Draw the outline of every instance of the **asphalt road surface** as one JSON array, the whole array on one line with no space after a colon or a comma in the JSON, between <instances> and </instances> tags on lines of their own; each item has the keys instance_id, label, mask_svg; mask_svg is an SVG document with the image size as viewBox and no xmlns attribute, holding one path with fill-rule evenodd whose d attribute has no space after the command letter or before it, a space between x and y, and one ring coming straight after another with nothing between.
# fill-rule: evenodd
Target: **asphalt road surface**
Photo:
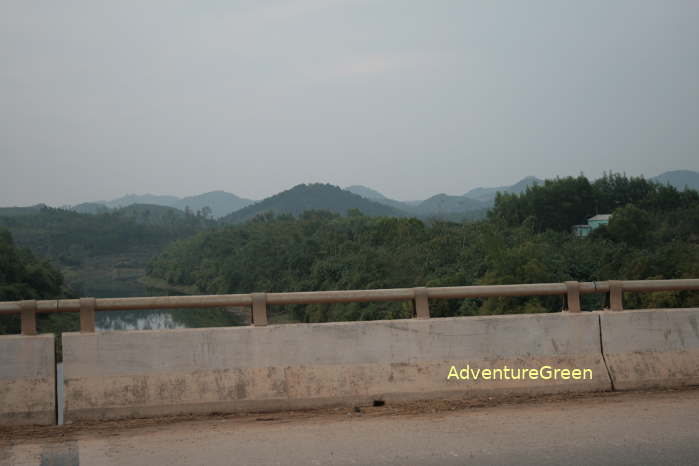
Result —
<instances>
[{"instance_id":1,"label":"asphalt road surface","mask_svg":"<svg viewBox=\"0 0 699 466\"><path fill-rule=\"evenodd\" d=\"M464 403L431 403L363 408L360 413L346 409L308 412L129 421L36 428L3 429L0 433L0 465L233 465L508 465L583 465L606 464L699 465L699 388L680 391L638 392L589 395L570 398L556 397L500 402Z\"/></svg>"}]
</instances>

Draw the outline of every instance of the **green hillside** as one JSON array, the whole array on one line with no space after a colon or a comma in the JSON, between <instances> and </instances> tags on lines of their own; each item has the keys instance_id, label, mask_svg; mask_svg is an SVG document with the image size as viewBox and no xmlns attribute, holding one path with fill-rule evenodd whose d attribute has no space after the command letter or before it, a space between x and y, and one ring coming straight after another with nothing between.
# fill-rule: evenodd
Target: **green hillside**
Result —
<instances>
[{"instance_id":1,"label":"green hillside","mask_svg":"<svg viewBox=\"0 0 699 466\"><path fill-rule=\"evenodd\" d=\"M219 218L241 209L255 202L248 199L241 198L233 194L222 191L214 191L206 193L183 198L171 205L183 211L187 208L193 212L196 212L206 208L210 209L210 215L214 218Z\"/></svg>"},{"instance_id":2,"label":"green hillside","mask_svg":"<svg viewBox=\"0 0 699 466\"><path fill-rule=\"evenodd\" d=\"M330 184L301 184L251 205L222 218L223 223L241 223L252 219L261 214L289 215L297 216L306 211L323 210L343 215L352 210L359 210L363 215L376 216L402 216L406 214L393 208L372 201Z\"/></svg>"},{"instance_id":3,"label":"green hillside","mask_svg":"<svg viewBox=\"0 0 699 466\"><path fill-rule=\"evenodd\" d=\"M132 204L125 207L118 208L111 211L112 215L126 219L133 220L137 223L154 225L177 224L182 222L187 219L186 213L176 208L165 206L149 204Z\"/></svg>"},{"instance_id":4,"label":"green hillside","mask_svg":"<svg viewBox=\"0 0 699 466\"><path fill-rule=\"evenodd\" d=\"M63 275L47 261L38 257L28 250L17 246L8 230L0 228L0 301L9 301L27 299L54 299L66 297L71 295L64 285ZM56 314L44 315L39 314L37 325L39 332L57 331L59 327L65 330L76 330L77 315L60 315ZM19 314L0 315L0 334L15 333L20 333L20 323Z\"/></svg>"},{"instance_id":5,"label":"green hillside","mask_svg":"<svg viewBox=\"0 0 699 466\"><path fill-rule=\"evenodd\" d=\"M674 187L680 190L684 190L685 188L695 190L699 190L699 172L688 170L677 170L673 171L667 171L650 179L661 184L666 184Z\"/></svg>"},{"instance_id":6,"label":"green hillside","mask_svg":"<svg viewBox=\"0 0 699 466\"><path fill-rule=\"evenodd\" d=\"M370 200L396 209L408 215L427 220L432 219L448 220L453 221L472 220L484 218L491 203L482 202L465 196L452 196L444 194L439 194L422 201L405 202L389 199L379 192L365 186L353 185L345 189Z\"/></svg>"},{"instance_id":7,"label":"green hillside","mask_svg":"<svg viewBox=\"0 0 699 466\"><path fill-rule=\"evenodd\" d=\"M458 221L468 218L483 218L488 207L486 203L464 196L452 196L444 194L438 194L427 199L415 206L409 207L409 212L414 215L423 218L437 218Z\"/></svg>"},{"instance_id":8,"label":"green hillside","mask_svg":"<svg viewBox=\"0 0 699 466\"><path fill-rule=\"evenodd\" d=\"M178 197L169 195L161 195L145 194L141 195L133 194L129 194L110 201L99 202L110 208L116 208L125 207L134 204L146 204L166 206L171 206L176 203L179 199Z\"/></svg>"},{"instance_id":9,"label":"green hillside","mask_svg":"<svg viewBox=\"0 0 699 466\"><path fill-rule=\"evenodd\" d=\"M196 215L188 215L174 208L149 205L133 205L126 208L113 210L102 214L85 214L43 206L21 209L0 209L0 225L11 232L17 244L31 249L34 253L50 259L63 273L68 284L79 294L97 296L127 293L144 288L137 283L143 276L146 263L171 241L189 236L215 225L212 221Z\"/></svg>"},{"instance_id":10,"label":"green hillside","mask_svg":"<svg viewBox=\"0 0 699 466\"><path fill-rule=\"evenodd\" d=\"M68 209L81 213L99 214L108 212L112 210L127 209L135 205L143 205L177 209L178 211L201 215L214 218L219 218L253 203L252 200L241 198L233 194L222 191L212 191L202 194L180 198L175 196L146 194L142 195L131 194L109 201L87 202L75 205Z\"/></svg>"},{"instance_id":11,"label":"green hillside","mask_svg":"<svg viewBox=\"0 0 699 466\"><path fill-rule=\"evenodd\" d=\"M307 212L301 216L259 217L254 221L206 232L173 243L149 264L148 275L172 284L193 286L202 292L227 293L355 289L482 284L504 284L629 279L699 277L699 194L694 191L682 192L638 178L610 175L592 183L584 177L547 180L543 185L530 187L521 194L499 195L488 219L471 223L437 222L424 223L414 218L387 218L356 215L345 217L326 212ZM301 321L349 320L409 316L410 307L393 303L359 303L351 304L276 307L272 318ZM533 297L440 301L431 303L436 316L559 311L563 304L560 297ZM699 305L699 294L688 292L629 295L628 307ZM575 237L569 227L582 222L598 208L614 214L608 227L601 227L588 238ZM604 305L603 295L583 297L584 308L597 310Z\"/></svg>"},{"instance_id":12,"label":"green hillside","mask_svg":"<svg viewBox=\"0 0 699 466\"><path fill-rule=\"evenodd\" d=\"M497 194L497 193L520 194L524 192L527 188L544 182L540 179L533 176L528 176L514 184L509 186L487 187L479 187L471 190L464 194L465 197L471 198L489 204L493 203Z\"/></svg>"}]
</instances>

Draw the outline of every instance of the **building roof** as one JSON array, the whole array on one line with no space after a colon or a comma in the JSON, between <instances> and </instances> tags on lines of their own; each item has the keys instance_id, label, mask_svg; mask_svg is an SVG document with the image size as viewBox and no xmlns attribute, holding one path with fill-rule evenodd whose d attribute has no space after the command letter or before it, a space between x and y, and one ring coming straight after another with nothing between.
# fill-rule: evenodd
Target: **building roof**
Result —
<instances>
[{"instance_id":1,"label":"building roof","mask_svg":"<svg viewBox=\"0 0 699 466\"><path fill-rule=\"evenodd\" d=\"M593 221L608 220L611 218L612 214L599 214L592 217L588 218L588 221Z\"/></svg>"}]
</instances>

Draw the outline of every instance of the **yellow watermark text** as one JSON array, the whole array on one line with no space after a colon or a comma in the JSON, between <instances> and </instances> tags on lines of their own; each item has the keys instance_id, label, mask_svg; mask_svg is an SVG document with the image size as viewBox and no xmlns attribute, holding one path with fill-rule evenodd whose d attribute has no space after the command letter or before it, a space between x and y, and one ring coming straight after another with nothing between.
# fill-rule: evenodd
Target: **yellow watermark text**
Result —
<instances>
[{"instance_id":1,"label":"yellow watermark text","mask_svg":"<svg viewBox=\"0 0 699 466\"><path fill-rule=\"evenodd\" d=\"M455 366L451 366L447 379L450 380L466 380L471 381L484 380L488 381L497 380L592 380L592 369L578 369L558 368L547 365L544 365L538 368L511 368L507 366L492 368L472 368L468 363L466 366L459 369Z\"/></svg>"}]
</instances>

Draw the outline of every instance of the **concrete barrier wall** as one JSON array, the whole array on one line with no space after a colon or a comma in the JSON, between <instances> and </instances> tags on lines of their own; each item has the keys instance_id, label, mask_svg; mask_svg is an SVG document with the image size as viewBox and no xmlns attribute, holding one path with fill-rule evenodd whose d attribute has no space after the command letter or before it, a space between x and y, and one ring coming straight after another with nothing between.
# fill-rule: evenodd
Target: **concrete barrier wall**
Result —
<instances>
[{"instance_id":1,"label":"concrete barrier wall","mask_svg":"<svg viewBox=\"0 0 699 466\"><path fill-rule=\"evenodd\" d=\"M0 425L41 424L55 424L56 417L55 404L55 377L54 338L52 334L34 336L12 335L0 336Z\"/></svg>"},{"instance_id":2,"label":"concrete barrier wall","mask_svg":"<svg viewBox=\"0 0 699 466\"><path fill-rule=\"evenodd\" d=\"M658 309L652 310L620 311L600 313L604 355L613 380L615 389L641 389L659 387L675 387L691 385L699 385L699 309Z\"/></svg>"},{"instance_id":3,"label":"concrete barrier wall","mask_svg":"<svg viewBox=\"0 0 699 466\"><path fill-rule=\"evenodd\" d=\"M599 317L593 313L571 314L567 313L339 323L279 325L262 327L103 332L86 334L70 333L63 335L66 420L156 416L177 414L292 409L369 403L378 399L387 401L523 393L609 390L611 386L600 348ZM452 365L460 371L468 365L473 369L507 368L536 369L544 367L591 370L592 380L482 380L448 379Z\"/></svg>"}]
</instances>

